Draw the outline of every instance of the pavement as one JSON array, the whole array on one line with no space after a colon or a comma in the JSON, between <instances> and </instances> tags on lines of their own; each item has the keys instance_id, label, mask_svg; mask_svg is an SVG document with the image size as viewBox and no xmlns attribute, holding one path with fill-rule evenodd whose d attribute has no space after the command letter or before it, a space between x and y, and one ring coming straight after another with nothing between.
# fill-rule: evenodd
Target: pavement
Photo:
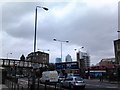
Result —
<instances>
[{"instance_id":1,"label":"pavement","mask_svg":"<svg viewBox=\"0 0 120 90\"><path fill-rule=\"evenodd\" d=\"M107 88L111 89L120 88L120 81L119 83L116 81L112 81L110 82L107 80L100 81L99 79L85 79L86 84L87 88L100 88L109 89Z\"/></svg>"},{"instance_id":2,"label":"pavement","mask_svg":"<svg viewBox=\"0 0 120 90\"><path fill-rule=\"evenodd\" d=\"M9 88L5 85L3 84L2 84L0 84L0 90L5 90Z\"/></svg>"}]
</instances>

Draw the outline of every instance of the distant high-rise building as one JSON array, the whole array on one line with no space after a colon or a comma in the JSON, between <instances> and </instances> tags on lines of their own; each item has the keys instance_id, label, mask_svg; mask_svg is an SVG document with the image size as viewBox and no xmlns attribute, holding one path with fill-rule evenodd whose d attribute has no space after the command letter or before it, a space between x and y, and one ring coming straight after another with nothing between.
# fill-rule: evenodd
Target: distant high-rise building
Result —
<instances>
[{"instance_id":1,"label":"distant high-rise building","mask_svg":"<svg viewBox=\"0 0 120 90\"><path fill-rule=\"evenodd\" d=\"M65 59L66 62L72 62L72 59L70 55L68 54Z\"/></svg>"},{"instance_id":2,"label":"distant high-rise building","mask_svg":"<svg viewBox=\"0 0 120 90\"><path fill-rule=\"evenodd\" d=\"M80 67L85 68L91 67L90 66L90 57L88 53L79 51L78 53L77 51L77 61L80 62Z\"/></svg>"},{"instance_id":3,"label":"distant high-rise building","mask_svg":"<svg viewBox=\"0 0 120 90\"><path fill-rule=\"evenodd\" d=\"M61 63L62 62L61 58L56 58L56 63Z\"/></svg>"}]
</instances>

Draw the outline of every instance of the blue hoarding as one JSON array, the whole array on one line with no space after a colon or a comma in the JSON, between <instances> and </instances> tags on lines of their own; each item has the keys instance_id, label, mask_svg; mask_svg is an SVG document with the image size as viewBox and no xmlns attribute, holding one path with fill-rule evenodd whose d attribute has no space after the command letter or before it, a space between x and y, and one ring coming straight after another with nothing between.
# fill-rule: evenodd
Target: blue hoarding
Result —
<instances>
[{"instance_id":1,"label":"blue hoarding","mask_svg":"<svg viewBox=\"0 0 120 90\"><path fill-rule=\"evenodd\" d=\"M66 62L62 63L56 63L56 69L79 69L79 67L78 62Z\"/></svg>"}]
</instances>

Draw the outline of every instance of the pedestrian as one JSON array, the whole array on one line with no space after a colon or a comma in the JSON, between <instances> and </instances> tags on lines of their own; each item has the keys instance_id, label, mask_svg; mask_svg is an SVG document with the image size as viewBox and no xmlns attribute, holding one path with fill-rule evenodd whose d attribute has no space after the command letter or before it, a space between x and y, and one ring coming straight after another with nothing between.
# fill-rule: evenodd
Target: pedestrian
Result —
<instances>
[{"instance_id":1,"label":"pedestrian","mask_svg":"<svg viewBox=\"0 0 120 90\"><path fill-rule=\"evenodd\" d=\"M104 75L100 74L99 75L100 82L103 82L103 76Z\"/></svg>"},{"instance_id":2,"label":"pedestrian","mask_svg":"<svg viewBox=\"0 0 120 90\"><path fill-rule=\"evenodd\" d=\"M101 83L101 76L99 74L99 79Z\"/></svg>"}]
</instances>

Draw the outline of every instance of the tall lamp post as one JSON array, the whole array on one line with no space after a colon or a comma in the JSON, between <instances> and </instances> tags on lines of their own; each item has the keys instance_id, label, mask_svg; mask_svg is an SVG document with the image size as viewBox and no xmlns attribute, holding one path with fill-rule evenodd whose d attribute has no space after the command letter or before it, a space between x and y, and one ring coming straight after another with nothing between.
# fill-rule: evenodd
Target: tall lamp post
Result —
<instances>
[{"instance_id":1,"label":"tall lamp post","mask_svg":"<svg viewBox=\"0 0 120 90\"><path fill-rule=\"evenodd\" d=\"M84 74L83 65L81 64L83 64L81 59L82 59L80 55L81 55L80 52L81 54L80 49L85 48L83 46L78 49L78 53L76 60L77 59L78 62L79 60L79 67L80 75L83 76ZM73 49L76 51L77 49Z\"/></svg>"},{"instance_id":2,"label":"tall lamp post","mask_svg":"<svg viewBox=\"0 0 120 90\"><path fill-rule=\"evenodd\" d=\"M52 40L57 41L61 43L61 61L62 59L62 43L64 42L69 43L69 41L67 39L66 41L54 39Z\"/></svg>"},{"instance_id":3,"label":"tall lamp post","mask_svg":"<svg viewBox=\"0 0 120 90\"><path fill-rule=\"evenodd\" d=\"M77 57L76 53L77 49L75 47L74 51L75 49L75 55L76 59L75 57L76 61L77 59L76 55ZM80 49L85 48L83 46L78 49L80 52Z\"/></svg>"},{"instance_id":4,"label":"tall lamp post","mask_svg":"<svg viewBox=\"0 0 120 90\"><path fill-rule=\"evenodd\" d=\"M35 13L35 27L34 40L34 58L36 54L35 55L36 49L36 38L37 26L37 9L40 8L41 8L47 11L48 9L49 8L38 6L36 6ZM32 87L31 85L32 90L36 89L35 88L35 74L34 65L33 67L32 80Z\"/></svg>"},{"instance_id":5,"label":"tall lamp post","mask_svg":"<svg viewBox=\"0 0 120 90\"><path fill-rule=\"evenodd\" d=\"M47 11L48 9L49 8L38 6L36 6L35 13L35 27L34 40L34 54L36 51L36 37L37 25L37 8L41 8Z\"/></svg>"}]
</instances>

